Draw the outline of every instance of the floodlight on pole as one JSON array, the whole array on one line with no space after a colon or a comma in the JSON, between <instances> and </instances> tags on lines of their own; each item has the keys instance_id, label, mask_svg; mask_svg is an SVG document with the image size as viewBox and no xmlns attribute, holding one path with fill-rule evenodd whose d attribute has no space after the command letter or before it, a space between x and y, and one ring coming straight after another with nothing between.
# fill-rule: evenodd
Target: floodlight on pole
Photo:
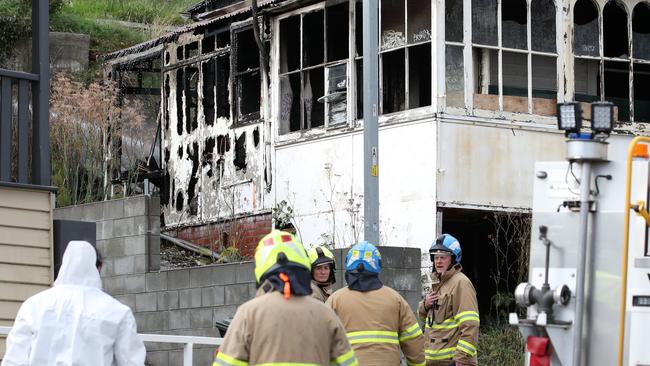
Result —
<instances>
[{"instance_id":1,"label":"floodlight on pole","mask_svg":"<svg viewBox=\"0 0 650 366\"><path fill-rule=\"evenodd\" d=\"M613 129L614 123L614 104L610 102L595 102L591 104L591 129L595 134L600 133L604 134L609 135Z\"/></svg>"},{"instance_id":2,"label":"floodlight on pole","mask_svg":"<svg viewBox=\"0 0 650 366\"><path fill-rule=\"evenodd\" d=\"M570 133L579 133L582 126L582 111L580 103L576 102L569 102L567 103L558 103L557 108L557 115L558 129L565 131L566 136Z\"/></svg>"}]
</instances>

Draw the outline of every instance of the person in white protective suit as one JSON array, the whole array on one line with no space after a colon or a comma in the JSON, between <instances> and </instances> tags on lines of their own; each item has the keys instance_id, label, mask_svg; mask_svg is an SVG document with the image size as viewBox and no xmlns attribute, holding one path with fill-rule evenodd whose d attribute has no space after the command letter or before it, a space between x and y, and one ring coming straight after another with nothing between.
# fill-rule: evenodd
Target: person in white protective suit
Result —
<instances>
[{"instance_id":1,"label":"person in white protective suit","mask_svg":"<svg viewBox=\"0 0 650 366\"><path fill-rule=\"evenodd\" d=\"M136 323L130 308L121 303L102 291L99 270L101 264L94 249L90 243L83 241L70 241L64 254L59 274L52 288L41 292L27 299L19 309L15 322L6 342L6 352L1 366L48 365L82 365L101 366L144 365L146 351L143 343L137 334Z\"/></svg>"}]
</instances>

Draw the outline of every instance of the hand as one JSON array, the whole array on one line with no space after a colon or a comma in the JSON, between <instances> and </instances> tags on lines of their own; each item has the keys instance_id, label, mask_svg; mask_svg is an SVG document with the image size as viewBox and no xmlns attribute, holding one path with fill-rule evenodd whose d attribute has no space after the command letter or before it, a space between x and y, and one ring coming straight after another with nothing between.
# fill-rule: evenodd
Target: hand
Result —
<instances>
[{"instance_id":1,"label":"hand","mask_svg":"<svg viewBox=\"0 0 650 366\"><path fill-rule=\"evenodd\" d=\"M439 297L438 293L434 291L430 291L425 297L424 305L427 310L432 308L432 307Z\"/></svg>"}]
</instances>

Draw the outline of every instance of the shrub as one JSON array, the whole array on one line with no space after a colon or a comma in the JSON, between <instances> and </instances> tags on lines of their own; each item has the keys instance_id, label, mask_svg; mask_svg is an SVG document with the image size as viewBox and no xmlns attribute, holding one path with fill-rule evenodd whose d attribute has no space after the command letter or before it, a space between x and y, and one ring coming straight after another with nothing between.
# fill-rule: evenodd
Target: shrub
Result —
<instances>
[{"instance_id":1,"label":"shrub","mask_svg":"<svg viewBox=\"0 0 650 366\"><path fill-rule=\"evenodd\" d=\"M478 357L478 365L520 366L524 364L524 351L525 353L524 341L516 327L501 323L489 322L481 326L479 338Z\"/></svg>"}]
</instances>

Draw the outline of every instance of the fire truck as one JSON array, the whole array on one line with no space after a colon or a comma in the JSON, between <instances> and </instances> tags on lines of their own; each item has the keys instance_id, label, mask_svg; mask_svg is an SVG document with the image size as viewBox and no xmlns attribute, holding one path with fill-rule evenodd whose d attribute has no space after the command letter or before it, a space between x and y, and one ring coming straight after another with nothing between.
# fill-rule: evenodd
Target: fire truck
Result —
<instances>
[{"instance_id":1,"label":"fire truck","mask_svg":"<svg viewBox=\"0 0 650 366\"><path fill-rule=\"evenodd\" d=\"M650 261L649 238L650 216L648 212L650 180L650 161L648 157L649 137L609 136L610 128L598 132L597 116L592 107L592 133L581 133L580 121L569 121L568 128L559 122L561 129L572 129L566 141L566 161L538 162L535 166L529 275L528 282L519 284L515 291L515 298L522 311L509 314L509 323L518 328L526 343L526 366L583 366L587 365L650 366Z\"/></svg>"}]
</instances>

